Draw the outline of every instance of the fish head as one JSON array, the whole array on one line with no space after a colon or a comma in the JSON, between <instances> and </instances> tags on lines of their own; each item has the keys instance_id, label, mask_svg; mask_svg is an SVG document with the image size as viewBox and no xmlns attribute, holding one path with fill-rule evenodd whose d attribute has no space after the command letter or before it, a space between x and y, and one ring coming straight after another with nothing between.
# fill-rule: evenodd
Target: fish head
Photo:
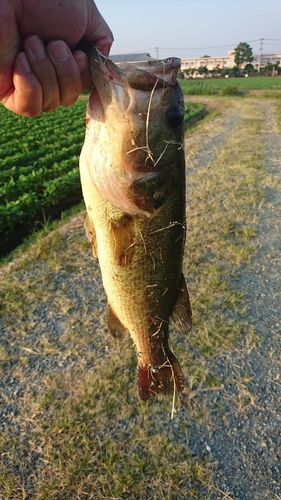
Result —
<instances>
[{"instance_id":1,"label":"fish head","mask_svg":"<svg viewBox=\"0 0 281 500\"><path fill-rule=\"evenodd\" d=\"M140 65L125 64L118 66L98 53L90 58L91 71L94 88L88 102L86 121L87 128L84 149L84 153L92 180L102 196L126 213L144 215L151 217L158 213L181 177L184 161L183 137L184 133L184 103L181 88L177 79L177 73L180 66L180 59L172 58L161 61L149 61Z\"/></svg>"}]
</instances>

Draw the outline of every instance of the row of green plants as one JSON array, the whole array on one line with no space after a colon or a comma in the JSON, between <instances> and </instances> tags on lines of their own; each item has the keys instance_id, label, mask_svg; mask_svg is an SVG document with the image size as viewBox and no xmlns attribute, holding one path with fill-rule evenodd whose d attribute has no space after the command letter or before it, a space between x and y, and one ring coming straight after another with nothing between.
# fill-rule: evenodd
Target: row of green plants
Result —
<instances>
[{"instance_id":1,"label":"row of green plants","mask_svg":"<svg viewBox=\"0 0 281 500\"><path fill-rule=\"evenodd\" d=\"M51 114L42 114L36 118L30 119L15 115L7 111L4 107L0 107L0 121L1 125L0 144L0 234L11 234L20 226L33 220L52 207L81 193L79 174L79 156L84 137L85 129L84 125L86 101L81 100L69 108L60 108Z\"/></svg>"},{"instance_id":2,"label":"row of green plants","mask_svg":"<svg viewBox=\"0 0 281 500\"><path fill-rule=\"evenodd\" d=\"M198 103L186 103L185 105L185 109L184 120L185 126L188 126L188 124L192 123L198 119L202 117L203 117L206 112L206 107L204 104Z\"/></svg>"},{"instance_id":3,"label":"row of green plants","mask_svg":"<svg viewBox=\"0 0 281 500\"><path fill-rule=\"evenodd\" d=\"M81 192L79 176L79 157L84 138L85 129L84 124L86 101L82 99L69 108L60 108L51 114L41 114L38 118L28 119L11 113L4 108L0 106L0 122L1 126L0 143L0 235L11 235L22 225L26 223L30 224L43 214L48 213L48 209L78 196ZM193 103L185 103L185 124L195 119L204 111L205 105Z\"/></svg>"},{"instance_id":4,"label":"row of green plants","mask_svg":"<svg viewBox=\"0 0 281 500\"><path fill-rule=\"evenodd\" d=\"M229 93L227 89L237 88L235 93L248 92L257 90L272 91L281 91L281 78L277 77L250 77L246 78L239 78L231 79L227 78L221 79L214 79L210 78L198 79L181 80L181 84L183 91L186 96L191 95L229 95L234 93L232 89Z\"/></svg>"}]
</instances>

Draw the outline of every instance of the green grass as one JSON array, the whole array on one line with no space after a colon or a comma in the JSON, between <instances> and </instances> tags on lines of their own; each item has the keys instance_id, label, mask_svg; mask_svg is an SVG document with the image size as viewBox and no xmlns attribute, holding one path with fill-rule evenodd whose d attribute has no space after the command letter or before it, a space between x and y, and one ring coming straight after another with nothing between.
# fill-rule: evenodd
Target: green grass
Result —
<instances>
[{"instance_id":1,"label":"green grass","mask_svg":"<svg viewBox=\"0 0 281 500\"><path fill-rule=\"evenodd\" d=\"M83 295L81 270L87 269L96 293L99 268L90 258L90 249L84 234L83 224L84 212L66 220L64 225L37 236L24 252L18 252L11 263L2 266L0 275L1 293L0 300L2 324L6 329L12 326L22 350L11 353L3 346L0 350L0 373L9 370L9 364L14 362L13 377L26 377L25 368L39 350L42 361L47 355L61 361L66 355L70 365L43 378L35 394L27 389L22 397L23 405L20 415L15 415L15 426L18 418L25 420L25 427L16 437L9 430L0 433L0 496L5 500L25 499L52 500L92 499L97 500L206 500L219 497L212 478L212 457L206 453L206 460L198 461L190 452L188 443L193 423L208 425L210 416L200 397L201 391L215 391L227 383L222 374L213 374L211 367L216 357L234 351L238 353L249 352L259 341L253 329L246 321L243 294L235 289L231 279L242 265L246 265L255 251L254 240L258 210L264 199L262 185L272 182L264 169L263 114L255 102L234 100L230 107L241 106L242 119L212 165L190 170L191 154L187 164L188 172L187 241L184 262L184 270L191 296L194 319L194 332L186 339L172 328L171 335L173 347L186 375L187 389L175 400L174 417L171 421L172 400L161 396L144 404L138 400L136 382L136 357L130 341L126 340L115 343L105 331L105 301L102 292L94 308L90 292ZM65 324L60 339L50 341L45 334L39 335L36 346L28 344L28 332L32 327L31 319L34 310L45 305ZM200 122L193 134L187 135L187 150L195 155L200 145L200 137L218 132L223 124L215 114ZM245 379L230 380L237 392L237 406L238 410L254 403ZM63 280L58 287L56 279L71 276L74 299L67 294Z\"/></svg>"},{"instance_id":2,"label":"green grass","mask_svg":"<svg viewBox=\"0 0 281 500\"><path fill-rule=\"evenodd\" d=\"M281 103L277 103L276 108L276 118L278 130L279 133L281 133Z\"/></svg>"},{"instance_id":3,"label":"green grass","mask_svg":"<svg viewBox=\"0 0 281 500\"><path fill-rule=\"evenodd\" d=\"M259 91L271 91L271 97L281 97L281 77L249 77L247 78L216 78L196 79L182 80L181 85L186 96L191 95L216 95L220 94L224 95L228 94L226 88L230 89L235 86L240 93L244 92Z\"/></svg>"}]
</instances>

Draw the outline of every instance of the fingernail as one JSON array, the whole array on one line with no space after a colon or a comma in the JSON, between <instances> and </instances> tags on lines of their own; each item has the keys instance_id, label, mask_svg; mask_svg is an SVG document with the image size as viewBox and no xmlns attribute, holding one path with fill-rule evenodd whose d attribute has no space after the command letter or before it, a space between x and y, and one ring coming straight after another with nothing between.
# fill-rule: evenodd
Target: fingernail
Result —
<instances>
[{"instance_id":1,"label":"fingernail","mask_svg":"<svg viewBox=\"0 0 281 500\"><path fill-rule=\"evenodd\" d=\"M113 42L113 41L114 40L107 36L105 36L95 41L95 44L98 49L106 56L108 56Z\"/></svg>"},{"instance_id":2,"label":"fingernail","mask_svg":"<svg viewBox=\"0 0 281 500\"><path fill-rule=\"evenodd\" d=\"M42 41L36 36L33 36L29 38L28 43L30 49L33 54L37 59L41 59L42 60L46 58L46 52L45 47Z\"/></svg>"},{"instance_id":3,"label":"fingernail","mask_svg":"<svg viewBox=\"0 0 281 500\"><path fill-rule=\"evenodd\" d=\"M32 70L29 63L25 53L23 52L18 54L17 60L20 66L25 73L32 73Z\"/></svg>"},{"instance_id":4,"label":"fingernail","mask_svg":"<svg viewBox=\"0 0 281 500\"><path fill-rule=\"evenodd\" d=\"M59 40L57 41L51 42L48 46L48 50L53 58L57 61L62 62L67 60L69 56L68 48L67 47L65 43Z\"/></svg>"}]
</instances>

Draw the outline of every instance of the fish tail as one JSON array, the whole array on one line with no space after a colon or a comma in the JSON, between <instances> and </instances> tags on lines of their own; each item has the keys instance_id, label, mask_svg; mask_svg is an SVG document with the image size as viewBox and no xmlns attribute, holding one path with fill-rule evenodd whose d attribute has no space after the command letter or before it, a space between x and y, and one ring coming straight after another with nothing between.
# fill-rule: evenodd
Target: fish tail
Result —
<instances>
[{"instance_id":1,"label":"fish tail","mask_svg":"<svg viewBox=\"0 0 281 500\"><path fill-rule=\"evenodd\" d=\"M184 379L183 374L177 359L170 350L167 354L167 360L165 364L156 368L149 366L138 366L138 373L139 395L142 400L145 401L159 393L168 394L172 394L176 391L181 392L184 388Z\"/></svg>"}]
</instances>

